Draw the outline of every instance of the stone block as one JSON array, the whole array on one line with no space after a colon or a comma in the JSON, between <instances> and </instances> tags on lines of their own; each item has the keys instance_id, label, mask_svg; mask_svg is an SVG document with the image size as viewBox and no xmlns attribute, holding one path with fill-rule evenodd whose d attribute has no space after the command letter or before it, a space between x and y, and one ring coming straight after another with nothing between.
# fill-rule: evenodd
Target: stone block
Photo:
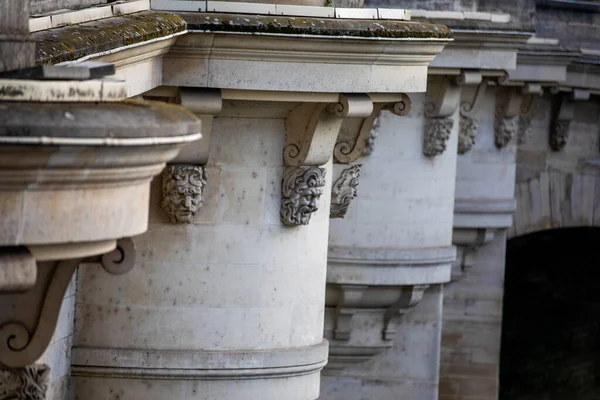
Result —
<instances>
[{"instance_id":1,"label":"stone block","mask_svg":"<svg viewBox=\"0 0 600 400\"><path fill-rule=\"evenodd\" d=\"M137 0L133 1L129 1L112 3L112 7L113 15L116 16L133 13L149 10L150 8L150 0Z\"/></svg>"},{"instance_id":2,"label":"stone block","mask_svg":"<svg viewBox=\"0 0 600 400\"><path fill-rule=\"evenodd\" d=\"M153 10L162 11L171 11L206 12L206 7L207 1L203 0L151 0L150 8Z\"/></svg>"},{"instance_id":3,"label":"stone block","mask_svg":"<svg viewBox=\"0 0 600 400\"><path fill-rule=\"evenodd\" d=\"M213 1L209 0L206 2L207 12L227 13L248 14L256 14L269 15L276 14L276 4L254 3L239 2L217 1Z\"/></svg>"},{"instance_id":4,"label":"stone block","mask_svg":"<svg viewBox=\"0 0 600 400\"><path fill-rule=\"evenodd\" d=\"M314 17L321 18L335 18L335 8L331 7L305 6L295 5L277 4L275 13L279 15L294 16Z\"/></svg>"},{"instance_id":5,"label":"stone block","mask_svg":"<svg viewBox=\"0 0 600 400\"><path fill-rule=\"evenodd\" d=\"M378 10L375 8L335 8L335 14L336 18L349 19L378 19Z\"/></svg>"},{"instance_id":6,"label":"stone block","mask_svg":"<svg viewBox=\"0 0 600 400\"><path fill-rule=\"evenodd\" d=\"M72 11L64 13L56 14L51 15L52 28L81 23L99 19L112 17L112 6L102 6L100 7L93 7L84 9L77 11Z\"/></svg>"},{"instance_id":7,"label":"stone block","mask_svg":"<svg viewBox=\"0 0 600 400\"><path fill-rule=\"evenodd\" d=\"M30 32L35 32L52 28L52 24L51 17L49 16L41 16L43 17L30 18L29 21L29 28Z\"/></svg>"},{"instance_id":8,"label":"stone block","mask_svg":"<svg viewBox=\"0 0 600 400\"><path fill-rule=\"evenodd\" d=\"M254 168L229 168L221 170L221 184L219 194L219 203L218 220L225 223L244 224L248 225L253 224L263 224L265 216L267 183L267 169L263 167L258 167Z\"/></svg>"}]
</instances>

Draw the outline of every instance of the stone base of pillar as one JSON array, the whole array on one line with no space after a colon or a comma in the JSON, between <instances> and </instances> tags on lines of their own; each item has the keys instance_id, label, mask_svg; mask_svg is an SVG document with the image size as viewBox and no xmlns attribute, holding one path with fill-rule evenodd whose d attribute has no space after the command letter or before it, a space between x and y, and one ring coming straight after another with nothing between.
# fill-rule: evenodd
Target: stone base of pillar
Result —
<instances>
[{"instance_id":1,"label":"stone base of pillar","mask_svg":"<svg viewBox=\"0 0 600 400\"><path fill-rule=\"evenodd\" d=\"M125 399L138 398L148 400L162 400L168 398L194 399L199 398L259 400L281 399L284 392L287 400L297 400L318 397L320 371L327 362L328 342L324 340L321 344L309 347L253 351L196 351L73 348L72 371L76 395L87 400L100 400L116 394ZM262 383L269 378L269 386Z\"/></svg>"}]
</instances>

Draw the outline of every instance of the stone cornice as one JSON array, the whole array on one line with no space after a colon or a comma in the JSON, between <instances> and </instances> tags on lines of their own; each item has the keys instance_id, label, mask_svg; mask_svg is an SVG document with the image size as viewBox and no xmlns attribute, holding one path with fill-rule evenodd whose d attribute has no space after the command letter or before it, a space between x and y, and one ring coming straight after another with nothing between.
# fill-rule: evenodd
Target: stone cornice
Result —
<instances>
[{"instance_id":1,"label":"stone cornice","mask_svg":"<svg viewBox=\"0 0 600 400\"><path fill-rule=\"evenodd\" d=\"M531 36L533 32L529 31L510 30L486 28L487 29L476 28L468 29L455 27L453 24L449 24L454 35L454 41L431 63L431 67L446 68L484 69L505 70L510 70L516 67L517 54L518 50ZM476 51L476 57L472 54Z\"/></svg>"},{"instance_id":2,"label":"stone cornice","mask_svg":"<svg viewBox=\"0 0 600 400\"><path fill-rule=\"evenodd\" d=\"M283 18L264 17L198 13L194 14L180 14L187 20L189 33L180 39L164 59L163 80L165 85L206 87L243 90L264 90L288 92L389 93L426 91L427 66L451 39L449 31L443 27L392 21L333 20L304 18L299 19ZM323 28L314 28L312 24Z\"/></svg>"},{"instance_id":3,"label":"stone cornice","mask_svg":"<svg viewBox=\"0 0 600 400\"><path fill-rule=\"evenodd\" d=\"M188 23L188 31L213 32L248 33L270 34L287 36L294 35L306 35L313 36L366 38L385 40L397 39L426 40L452 40L453 36L450 30L443 25L389 20L363 20L343 19L278 16L244 15L209 13L180 13L181 17Z\"/></svg>"}]
</instances>

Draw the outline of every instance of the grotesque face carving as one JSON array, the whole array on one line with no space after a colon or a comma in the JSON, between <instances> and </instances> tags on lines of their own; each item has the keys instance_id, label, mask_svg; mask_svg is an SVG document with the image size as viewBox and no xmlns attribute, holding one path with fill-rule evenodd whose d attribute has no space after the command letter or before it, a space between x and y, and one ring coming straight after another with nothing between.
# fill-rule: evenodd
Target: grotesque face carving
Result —
<instances>
[{"instance_id":1,"label":"grotesque face carving","mask_svg":"<svg viewBox=\"0 0 600 400\"><path fill-rule=\"evenodd\" d=\"M50 368L43 364L35 364L26 367L10 370L0 370L0 399L29 400L42 400L46 398L46 392L50 376Z\"/></svg>"},{"instance_id":2,"label":"grotesque face carving","mask_svg":"<svg viewBox=\"0 0 600 400\"><path fill-rule=\"evenodd\" d=\"M170 217L171 222L176 223L190 223L200 207L202 206L203 200L202 196L204 188L206 185L206 178L204 168L200 166L190 165L168 165L162 173L162 199L161 206Z\"/></svg>"},{"instance_id":3,"label":"grotesque face carving","mask_svg":"<svg viewBox=\"0 0 600 400\"><path fill-rule=\"evenodd\" d=\"M495 144L497 148L505 148L512 139L518 129L518 116L512 116L508 117L497 118L495 124Z\"/></svg>"},{"instance_id":4,"label":"grotesque face carving","mask_svg":"<svg viewBox=\"0 0 600 400\"><path fill-rule=\"evenodd\" d=\"M330 218L344 218L350 204L357 195L357 188L359 181L362 165L358 164L349 167L343 170L340 176L333 185L330 213Z\"/></svg>"},{"instance_id":5,"label":"grotesque face carving","mask_svg":"<svg viewBox=\"0 0 600 400\"><path fill-rule=\"evenodd\" d=\"M287 167L284 171L282 186L282 203L280 213L282 222L286 225L308 225L312 213L318 210L318 202L325 185L325 169L317 167L307 166L300 166L298 167Z\"/></svg>"},{"instance_id":6,"label":"grotesque face carving","mask_svg":"<svg viewBox=\"0 0 600 400\"><path fill-rule=\"evenodd\" d=\"M441 155L446 149L446 144L450 136L453 125L453 120L450 118L427 118L425 122L425 131L423 151L424 155L431 157Z\"/></svg>"}]
</instances>

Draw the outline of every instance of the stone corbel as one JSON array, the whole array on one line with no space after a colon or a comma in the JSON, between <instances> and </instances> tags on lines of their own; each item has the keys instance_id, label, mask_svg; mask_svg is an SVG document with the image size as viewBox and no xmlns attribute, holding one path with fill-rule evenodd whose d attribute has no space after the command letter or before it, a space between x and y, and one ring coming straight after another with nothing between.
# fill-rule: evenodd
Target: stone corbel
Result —
<instances>
[{"instance_id":1,"label":"stone corbel","mask_svg":"<svg viewBox=\"0 0 600 400\"><path fill-rule=\"evenodd\" d=\"M470 101L462 101L460 107L459 135L458 138L458 154L464 154L471 150L476 141L477 134L479 127L479 121L475 118L484 98L487 87L487 80L483 79L481 73L471 72L462 74L459 83L477 85L476 91Z\"/></svg>"},{"instance_id":2,"label":"stone corbel","mask_svg":"<svg viewBox=\"0 0 600 400\"><path fill-rule=\"evenodd\" d=\"M494 141L497 148L501 149L507 146L516 134L519 128L519 117L521 108L522 96L521 90L516 87L506 87L501 86L497 87L494 132Z\"/></svg>"},{"instance_id":3,"label":"stone corbel","mask_svg":"<svg viewBox=\"0 0 600 400\"><path fill-rule=\"evenodd\" d=\"M399 300L387 309L384 315L384 324L382 332L382 339L385 341L393 341L396 335L398 325L397 320L401 318L407 311L417 305L422 300L423 296L429 285L414 285L412 286L407 286L402 288L402 293Z\"/></svg>"},{"instance_id":4,"label":"stone corbel","mask_svg":"<svg viewBox=\"0 0 600 400\"><path fill-rule=\"evenodd\" d=\"M455 78L444 76L433 76L428 79L428 84L427 97L424 111L425 117L424 125L423 154L428 157L434 157L440 155L445 151L454 123L453 116L459 105L461 92L461 87Z\"/></svg>"},{"instance_id":5,"label":"stone corbel","mask_svg":"<svg viewBox=\"0 0 600 400\"><path fill-rule=\"evenodd\" d=\"M543 89L540 84L528 83L522 88L523 95L520 112L518 132L518 144L521 145L526 143L531 133L531 123L535 100L539 95L543 94Z\"/></svg>"},{"instance_id":6,"label":"stone corbel","mask_svg":"<svg viewBox=\"0 0 600 400\"><path fill-rule=\"evenodd\" d=\"M373 103L367 94L341 94L338 103L303 103L293 109L288 115L285 121L286 139L283 155L285 166L282 182L282 197L280 215L282 223L287 226L308 225L312 213L318 210L319 199L325 185L325 169L320 166L325 164L331 159L341 126L345 118L367 118L373 115Z\"/></svg>"},{"instance_id":7,"label":"stone corbel","mask_svg":"<svg viewBox=\"0 0 600 400\"><path fill-rule=\"evenodd\" d=\"M410 309L419 303L429 285L392 286L341 284L328 286L328 296L334 295L335 299L330 307L326 307L326 315L332 315L332 327L326 328L325 337L330 341L330 356L327 371L344 368L355 363L363 362L393 346L393 342L403 315ZM364 322L365 317L369 322L367 331Z\"/></svg>"},{"instance_id":8,"label":"stone corbel","mask_svg":"<svg viewBox=\"0 0 600 400\"><path fill-rule=\"evenodd\" d=\"M453 229L453 244L457 246L457 257L452 266L451 281L458 281L466 277L474 265L475 263L473 257L477 249L491 242L498 231L498 229L480 228L475 229Z\"/></svg>"},{"instance_id":9,"label":"stone corbel","mask_svg":"<svg viewBox=\"0 0 600 400\"><path fill-rule=\"evenodd\" d=\"M180 95L181 105L195 114L202 121L202 130L203 140L194 142L182 149L178 155L172 162L178 164L205 165L208 161L213 118L221 112L222 108L222 95L220 89L198 88L180 88Z\"/></svg>"},{"instance_id":10,"label":"stone corbel","mask_svg":"<svg viewBox=\"0 0 600 400\"><path fill-rule=\"evenodd\" d=\"M334 161L337 163L346 164L354 162L361 156L370 154L373 151L374 141L378 133L379 123L379 116L381 112L386 110L391 112L396 115L403 116L407 115L411 109L411 103L410 98L403 93L400 101L392 103L374 103L371 114L367 116L359 118L345 118L341 126L334 150Z\"/></svg>"},{"instance_id":11,"label":"stone corbel","mask_svg":"<svg viewBox=\"0 0 600 400\"><path fill-rule=\"evenodd\" d=\"M333 332L333 336L335 340L348 341L350 340L352 324L352 320L356 313L365 292L368 288L368 286L347 285L341 285L340 288L341 294L336 309L335 324L335 328Z\"/></svg>"},{"instance_id":12,"label":"stone corbel","mask_svg":"<svg viewBox=\"0 0 600 400\"><path fill-rule=\"evenodd\" d=\"M569 135L570 124L574 116L575 102L579 100L588 100L590 96L589 91L585 90L574 89L572 93L564 93L556 92L552 106L549 139L549 144L552 150L556 152L561 151L567 143Z\"/></svg>"},{"instance_id":13,"label":"stone corbel","mask_svg":"<svg viewBox=\"0 0 600 400\"><path fill-rule=\"evenodd\" d=\"M335 145L344 119L349 118L375 118L373 102L367 94L341 94L339 103L334 104L322 103L303 103L291 111L285 120L286 136L286 144L284 150L284 161L287 166L296 166L305 165L320 166L328 162L334 152L338 154L349 153L354 153L354 146L350 150L341 145ZM360 155L361 149L356 158Z\"/></svg>"},{"instance_id":14,"label":"stone corbel","mask_svg":"<svg viewBox=\"0 0 600 400\"><path fill-rule=\"evenodd\" d=\"M179 88L180 104L195 114L202 121L202 128L203 140L194 142L183 148L175 159L162 171L161 206L172 223L191 223L204 201L203 195L207 182L207 173L204 166L208 161L213 118L222 111L222 97L220 89L196 88Z\"/></svg>"},{"instance_id":15,"label":"stone corbel","mask_svg":"<svg viewBox=\"0 0 600 400\"><path fill-rule=\"evenodd\" d=\"M116 249L101 256L56 260L51 257L36 260L37 278L33 287L21 292L0 294L0 359L0 366L10 369L21 369L32 364L43 354L50 342L54 332L65 292L78 265L83 262L99 262L107 272L117 275L127 273L135 265L135 248L131 239L118 240ZM22 248L15 248L15 254L22 254ZM24 370L18 370L18 374L22 374Z\"/></svg>"}]
</instances>

